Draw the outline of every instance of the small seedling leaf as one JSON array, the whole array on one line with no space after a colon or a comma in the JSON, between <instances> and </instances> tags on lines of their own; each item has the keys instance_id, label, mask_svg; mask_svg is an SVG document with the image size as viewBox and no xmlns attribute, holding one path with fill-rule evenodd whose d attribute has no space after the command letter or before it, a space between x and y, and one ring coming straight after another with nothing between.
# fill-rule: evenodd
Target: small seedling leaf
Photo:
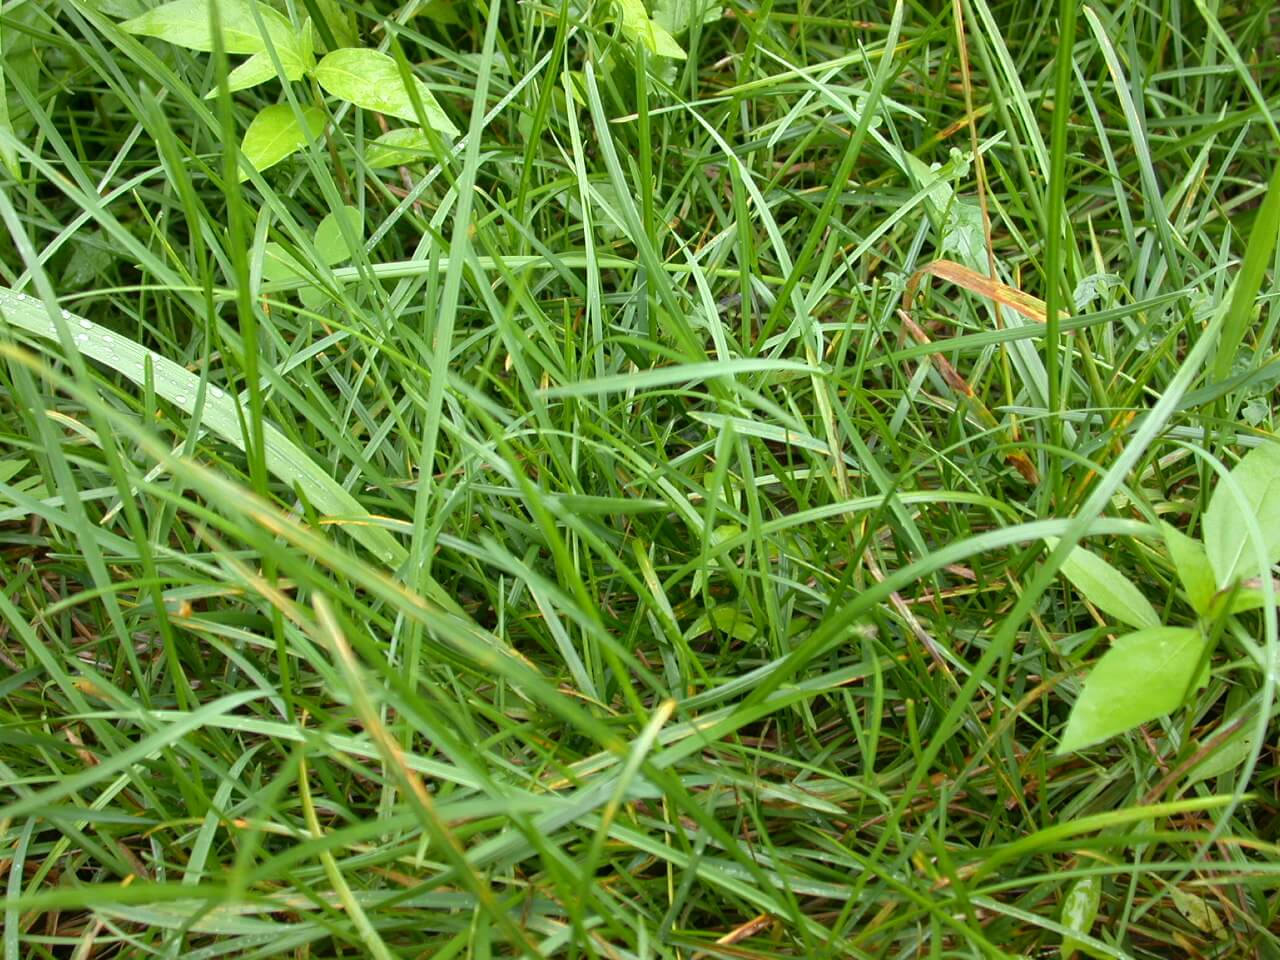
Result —
<instances>
[{"instance_id":1,"label":"small seedling leaf","mask_svg":"<svg viewBox=\"0 0 1280 960\"><path fill-rule=\"evenodd\" d=\"M1203 615L1209 611L1216 590L1213 570L1209 562L1204 546L1200 541L1188 536L1166 522L1161 522L1160 527L1172 561L1185 590L1189 601L1197 613Z\"/></svg>"},{"instance_id":2,"label":"small seedling leaf","mask_svg":"<svg viewBox=\"0 0 1280 960\"><path fill-rule=\"evenodd\" d=\"M365 159L370 168L374 169L419 163L431 156L430 142L426 133L415 127L406 127L390 131L379 137L366 147Z\"/></svg>"},{"instance_id":3,"label":"small seedling leaf","mask_svg":"<svg viewBox=\"0 0 1280 960\"><path fill-rule=\"evenodd\" d=\"M346 240L338 218L341 213L347 221L349 235L358 240L363 239L363 220L358 209L350 206L345 206L326 215L318 225L315 235L315 243L317 250L327 265L332 266L350 259L354 255Z\"/></svg>"},{"instance_id":4,"label":"small seedling leaf","mask_svg":"<svg viewBox=\"0 0 1280 960\"><path fill-rule=\"evenodd\" d=\"M1189 772L1188 784L1214 779L1239 767L1252 754L1256 738L1255 728L1251 725L1246 725L1232 735Z\"/></svg>"},{"instance_id":5,"label":"small seedling leaf","mask_svg":"<svg viewBox=\"0 0 1280 960\"><path fill-rule=\"evenodd\" d=\"M367 48L343 48L329 53L317 64L315 78L328 93L364 108L416 123L418 118L396 62L391 56ZM414 81L427 121L432 128L448 136L457 136L459 132L423 81L415 77Z\"/></svg>"},{"instance_id":6,"label":"small seedling leaf","mask_svg":"<svg viewBox=\"0 0 1280 960\"><path fill-rule=\"evenodd\" d=\"M1080 750L1177 709L1202 677L1201 663L1205 650L1205 641L1199 631L1187 628L1162 626L1121 636L1093 668L1070 715L1058 752L1063 753Z\"/></svg>"},{"instance_id":7,"label":"small seedling leaf","mask_svg":"<svg viewBox=\"0 0 1280 960\"><path fill-rule=\"evenodd\" d=\"M1176 908L1191 924L1201 931L1217 937L1225 935L1226 931L1222 922L1205 897L1200 895L1186 892L1177 887L1171 887L1170 892Z\"/></svg>"},{"instance_id":8,"label":"small seedling leaf","mask_svg":"<svg viewBox=\"0 0 1280 960\"><path fill-rule=\"evenodd\" d=\"M1220 482L1211 498L1203 522L1206 551L1219 588L1229 587L1237 578L1258 578L1280 559L1280 444L1266 444L1247 453L1229 474L1236 490ZM1262 535L1266 567L1260 569L1255 547L1249 535L1250 522L1256 523Z\"/></svg>"},{"instance_id":9,"label":"small seedling leaf","mask_svg":"<svg viewBox=\"0 0 1280 960\"><path fill-rule=\"evenodd\" d=\"M1105 613L1129 625L1140 628L1152 628L1160 625L1160 618L1150 603L1134 584L1112 565L1084 548L1076 546L1061 566L1061 572L1088 600ZM1056 547L1057 541L1051 538L1049 542L1051 547Z\"/></svg>"},{"instance_id":10,"label":"small seedling leaf","mask_svg":"<svg viewBox=\"0 0 1280 960\"><path fill-rule=\"evenodd\" d=\"M723 13L719 0L657 0L654 6L653 20L674 37L690 30L696 23L706 24L720 19Z\"/></svg>"},{"instance_id":11,"label":"small seedling leaf","mask_svg":"<svg viewBox=\"0 0 1280 960\"><path fill-rule=\"evenodd\" d=\"M1074 932L1086 935L1090 933L1099 908L1101 889L1101 878L1095 874L1078 879L1071 885L1063 901L1062 912L1062 924ZM1079 940L1072 936L1064 936L1061 948L1062 960L1069 960L1082 946Z\"/></svg>"},{"instance_id":12,"label":"small seedling leaf","mask_svg":"<svg viewBox=\"0 0 1280 960\"><path fill-rule=\"evenodd\" d=\"M642 0L618 0L621 11L620 23L623 34L633 41L642 45L652 54L661 57L682 60L687 56L684 50L669 32L649 15Z\"/></svg>"},{"instance_id":13,"label":"small seedling leaf","mask_svg":"<svg viewBox=\"0 0 1280 960\"><path fill-rule=\"evenodd\" d=\"M266 107L254 117L246 131L241 147L244 156L260 173L314 140L323 128L324 112L316 107L303 107L299 118L290 104L284 103ZM248 174L242 170L240 180L247 179Z\"/></svg>"},{"instance_id":14,"label":"small seedling leaf","mask_svg":"<svg viewBox=\"0 0 1280 960\"><path fill-rule=\"evenodd\" d=\"M128 33L151 37L194 50L208 52L214 49L209 0L177 0L152 9L119 25ZM255 15L255 8L277 51L290 47L295 42L292 26L283 14L271 7L256 0L219 0L218 9L224 48L228 53L252 55L265 51L266 46Z\"/></svg>"},{"instance_id":15,"label":"small seedling leaf","mask_svg":"<svg viewBox=\"0 0 1280 960\"><path fill-rule=\"evenodd\" d=\"M269 54L262 52L253 55L230 72L227 76L228 90L232 92L249 88L276 78L277 72ZM301 79L305 72L305 67L299 51L292 49L276 48L287 80L294 81ZM219 89L215 87L206 94L205 99L211 99L217 95Z\"/></svg>"}]
</instances>

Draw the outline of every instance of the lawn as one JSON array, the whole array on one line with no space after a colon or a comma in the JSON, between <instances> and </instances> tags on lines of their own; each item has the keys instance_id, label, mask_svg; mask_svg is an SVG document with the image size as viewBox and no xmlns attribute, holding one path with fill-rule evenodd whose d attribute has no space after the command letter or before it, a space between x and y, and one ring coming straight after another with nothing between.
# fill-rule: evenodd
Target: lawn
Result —
<instances>
[{"instance_id":1,"label":"lawn","mask_svg":"<svg viewBox=\"0 0 1280 960\"><path fill-rule=\"evenodd\" d=\"M0 18L0 958L603 958L1280 957L1280 435L1280 9L1265 0L1104 4L1065 0L866 3L846 0L5 0Z\"/></svg>"}]
</instances>

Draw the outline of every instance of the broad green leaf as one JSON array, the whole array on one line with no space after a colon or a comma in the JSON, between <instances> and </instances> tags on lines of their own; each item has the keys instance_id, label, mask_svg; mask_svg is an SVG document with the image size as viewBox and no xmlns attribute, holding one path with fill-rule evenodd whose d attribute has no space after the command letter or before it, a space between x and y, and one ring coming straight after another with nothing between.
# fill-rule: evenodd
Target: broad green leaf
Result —
<instances>
[{"instance_id":1,"label":"broad green leaf","mask_svg":"<svg viewBox=\"0 0 1280 960\"><path fill-rule=\"evenodd\" d=\"M1218 607L1226 602L1230 598L1230 614L1236 614L1262 608L1267 604L1268 600L1261 578L1251 578L1240 582L1238 590L1225 589L1215 595L1210 609L1212 614L1218 612ZM1280 580L1272 578L1272 602L1280 602Z\"/></svg>"},{"instance_id":2,"label":"broad green leaf","mask_svg":"<svg viewBox=\"0 0 1280 960\"><path fill-rule=\"evenodd\" d=\"M354 256L344 237L338 218L340 213L346 217L350 235L358 239L363 239L363 220L358 209L350 206L345 206L326 215L318 225L315 235L315 246L327 265L333 266Z\"/></svg>"},{"instance_id":3,"label":"broad green leaf","mask_svg":"<svg viewBox=\"0 0 1280 960\"><path fill-rule=\"evenodd\" d=\"M684 50L666 29L649 16L642 0L618 0L621 11L620 23L622 31L628 38L644 46L648 51L656 56L682 60L687 56Z\"/></svg>"},{"instance_id":4,"label":"broad green leaf","mask_svg":"<svg viewBox=\"0 0 1280 960\"><path fill-rule=\"evenodd\" d=\"M429 139L423 131L414 127L406 127L390 131L379 137L366 147L365 161L373 169L405 165L421 162L431 155Z\"/></svg>"},{"instance_id":5,"label":"broad green leaf","mask_svg":"<svg viewBox=\"0 0 1280 960\"><path fill-rule=\"evenodd\" d=\"M1206 552L1219 588L1229 587L1237 578L1258 578L1280 559L1280 445L1269 443L1250 451L1229 474L1242 500L1224 483L1219 483L1211 498L1203 523ZM1248 531L1247 519L1252 519L1261 530L1266 567L1260 569Z\"/></svg>"},{"instance_id":6,"label":"broad green leaf","mask_svg":"<svg viewBox=\"0 0 1280 960\"><path fill-rule=\"evenodd\" d=\"M246 131L241 147L245 157L260 173L312 141L318 136L324 125L324 112L318 107L303 107L301 124L290 103L266 107L254 117ZM242 170L240 180L247 179L248 174Z\"/></svg>"},{"instance_id":7,"label":"broad green leaf","mask_svg":"<svg viewBox=\"0 0 1280 960\"><path fill-rule=\"evenodd\" d=\"M230 72L227 76L228 90L232 92L249 88L276 78L277 74L275 67L268 53L262 52L253 55ZM303 61L296 51L276 48L287 80L296 82L306 73ZM205 99L211 99L217 96L218 88L214 87L205 95Z\"/></svg>"},{"instance_id":8,"label":"broad green leaf","mask_svg":"<svg viewBox=\"0 0 1280 960\"><path fill-rule=\"evenodd\" d=\"M175 0L152 9L119 25L125 32L155 38L191 49L207 52L214 49L210 18L210 0ZM256 9L277 51L293 45L294 31L288 19L277 10L256 0L217 0L224 48L230 54L256 54L264 51L266 46L254 14Z\"/></svg>"},{"instance_id":9,"label":"broad green leaf","mask_svg":"<svg viewBox=\"0 0 1280 960\"><path fill-rule=\"evenodd\" d=\"M279 243L269 242L265 245L262 269L263 278L271 282L287 281L306 276L305 271L297 262Z\"/></svg>"},{"instance_id":10,"label":"broad green leaf","mask_svg":"<svg viewBox=\"0 0 1280 960\"><path fill-rule=\"evenodd\" d=\"M1074 932L1086 935L1090 933L1098 911L1101 889L1101 878L1095 874L1077 879L1069 889L1063 901L1061 923ZM1069 960L1082 946L1079 940L1072 936L1064 936L1061 948L1061 960Z\"/></svg>"},{"instance_id":11,"label":"broad green leaf","mask_svg":"<svg viewBox=\"0 0 1280 960\"><path fill-rule=\"evenodd\" d=\"M715 606L700 618L683 634L686 640L691 641L710 632L714 628L742 643L753 643L759 638L759 631L752 623L737 607L729 605Z\"/></svg>"},{"instance_id":12,"label":"broad green leaf","mask_svg":"<svg viewBox=\"0 0 1280 960\"><path fill-rule=\"evenodd\" d=\"M1161 522L1160 527L1171 558L1192 606L1198 614L1204 615L1209 611L1216 590L1213 571L1209 564L1204 545L1199 541L1181 532L1166 522Z\"/></svg>"},{"instance_id":13,"label":"broad green leaf","mask_svg":"<svg viewBox=\"0 0 1280 960\"><path fill-rule=\"evenodd\" d=\"M1092 670L1072 711L1057 753L1077 751L1177 709L1203 677L1201 664L1206 642L1198 630L1163 626L1132 633L1119 638Z\"/></svg>"},{"instance_id":14,"label":"broad green leaf","mask_svg":"<svg viewBox=\"0 0 1280 960\"><path fill-rule=\"evenodd\" d=\"M1226 934L1224 925L1204 896L1186 892L1175 886L1169 889L1176 908L1191 924L1201 931L1218 937Z\"/></svg>"},{"instance_id":15,"label":"broad green leaf","mask_svg":"<svg viewBox=\"0 0 1280 960\"><path fill-rule=\"evenodd\" d=\"M447 24L461 26L463 22L456 8L454 0L428 0L428 2L415 8L415 16L427 16L434 24L443 25Z\"/></svg>"},{"instance_id":16,"label":"broad green leaf","mask_svg":"<svg viewBox=\"0 0 1280 960\"><path fill-rule=\"evenodd\" d=\"M720 0L657 0L654 6L653 20L674 37L689 30L697 23L706 24L722 18L723 12Z\"/></svg>"},{"instance_id":17,"label":"broad green leaf","mask_svg":"<svg viewBox=\"0 0 1280 960\"><path fill-rule=\"evenodd\" d=\"M1134 584L1112 565L1078 545L1070 553L1061 568L1062 574L1092 603L1104 612L1129 625L1141 628L1159 627L1160 618L1150 603ZM1049 538L1050 547L1056 547L1057 539Z\"/></svg>"},{"instance_id":18,"label":"broad green leaf","mask_svg":"<svg viewBox=\"0 0 1280 960\"><path fill-rule=\"evenodd\" d=\"M364 48L343 48L327 54L316 67L315 78L328 93L367 109L414 122L418 119L408 91L403 83L395 60L387 54ZM427 121L432 128L449 136L457 136L459 132L442 109L424 82L415 77L414 81Z\"/></svg>"},{"instance_id":19,"label":"broad green leaf","mask_svg":"<svg viewBox=\"0 0 1280 960\"><path fill-rule=\"evenodd\" d=\"M1234 770L1245 762L1252 752L1256 741L1255 728L1250 724L1244 726L1231 736L1191 770L1188 776L1188 784L1212 779ZM1195 744L1197 750L1201 744Z\"/></svg>"}]
</instances>

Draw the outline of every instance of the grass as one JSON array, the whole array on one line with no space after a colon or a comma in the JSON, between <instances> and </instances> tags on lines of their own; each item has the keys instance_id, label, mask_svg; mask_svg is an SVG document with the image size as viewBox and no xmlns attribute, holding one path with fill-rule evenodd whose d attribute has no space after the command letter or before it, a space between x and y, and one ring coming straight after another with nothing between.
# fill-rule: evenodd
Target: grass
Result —
<instances>
[{"instance_id":1,"label":"grass","mask_svg":"<svg viewBox=\"0 0 1280 960\"><path fill-rule=\"evenodd\" d=\"M741 2L679 34L686 61L643 57L619 33L610 6L503 3L344 4L363 41L404 57L465 134L438 159L377 171L359 159L380 118L353 108L337 111L326 139L239 185L230 149L259 107L313 97L308 82L216 94L225 59L125 35L115 25L138 0L9 2L0 7L7 118L0 114L0 316L0 869L3 957L1053 957L1072 929L1098 957L1280 957L1276 611L1225 620L1210 680L1182 710L1080 754L1054 753L1083 674L1117 632L1057 571L1080 540L1140 585L1167 623L1191 622L1154 523L1195 533L1220 471L1277 431L1277 221L1280 21L1270 4L1141 4ZM360 214L336 264L314 237L324 215L346 203ZM1097 918L1073 927L1062 903L1094 884ZM275 271L269 251L284 250L299 270ZM280 6L321 17L328 1Z\"/></svg>"}]
</instances>

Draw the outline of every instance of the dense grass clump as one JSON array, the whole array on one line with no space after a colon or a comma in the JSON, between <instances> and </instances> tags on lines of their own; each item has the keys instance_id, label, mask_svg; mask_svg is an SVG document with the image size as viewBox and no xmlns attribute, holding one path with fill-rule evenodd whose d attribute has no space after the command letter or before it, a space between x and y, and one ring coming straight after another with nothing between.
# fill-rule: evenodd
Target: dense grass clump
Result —
<instances>
[{"instance_id":1,"label":"dense grass clump","mask_svg":"<svg viewBox=\"0 0 1280 960\"><path fill-rule=\"evenodd\" d=\"M257 60L264 82L233 90L247 47L199 15L204 45L137 24L153 0L8 0L0 15L0 783L2 958L887 957L1280 957L1280 777L1275 563L1280 557L1280 485L1260 470L1277 440L1280 12L1268 2L1096 4L961 0L951 3L417 0L223 0L218 24L285 24ZM377 50L378 91L303 68L338 47ZM1132 641L1195 644L1175 691L1165 654L1088 671ZM1215 582L1215 558L1235 543L1245 560ZM244 139L265 107L272 137ZM403 99L371 100L411 76Z\"/></svg>"}]
</instances>

